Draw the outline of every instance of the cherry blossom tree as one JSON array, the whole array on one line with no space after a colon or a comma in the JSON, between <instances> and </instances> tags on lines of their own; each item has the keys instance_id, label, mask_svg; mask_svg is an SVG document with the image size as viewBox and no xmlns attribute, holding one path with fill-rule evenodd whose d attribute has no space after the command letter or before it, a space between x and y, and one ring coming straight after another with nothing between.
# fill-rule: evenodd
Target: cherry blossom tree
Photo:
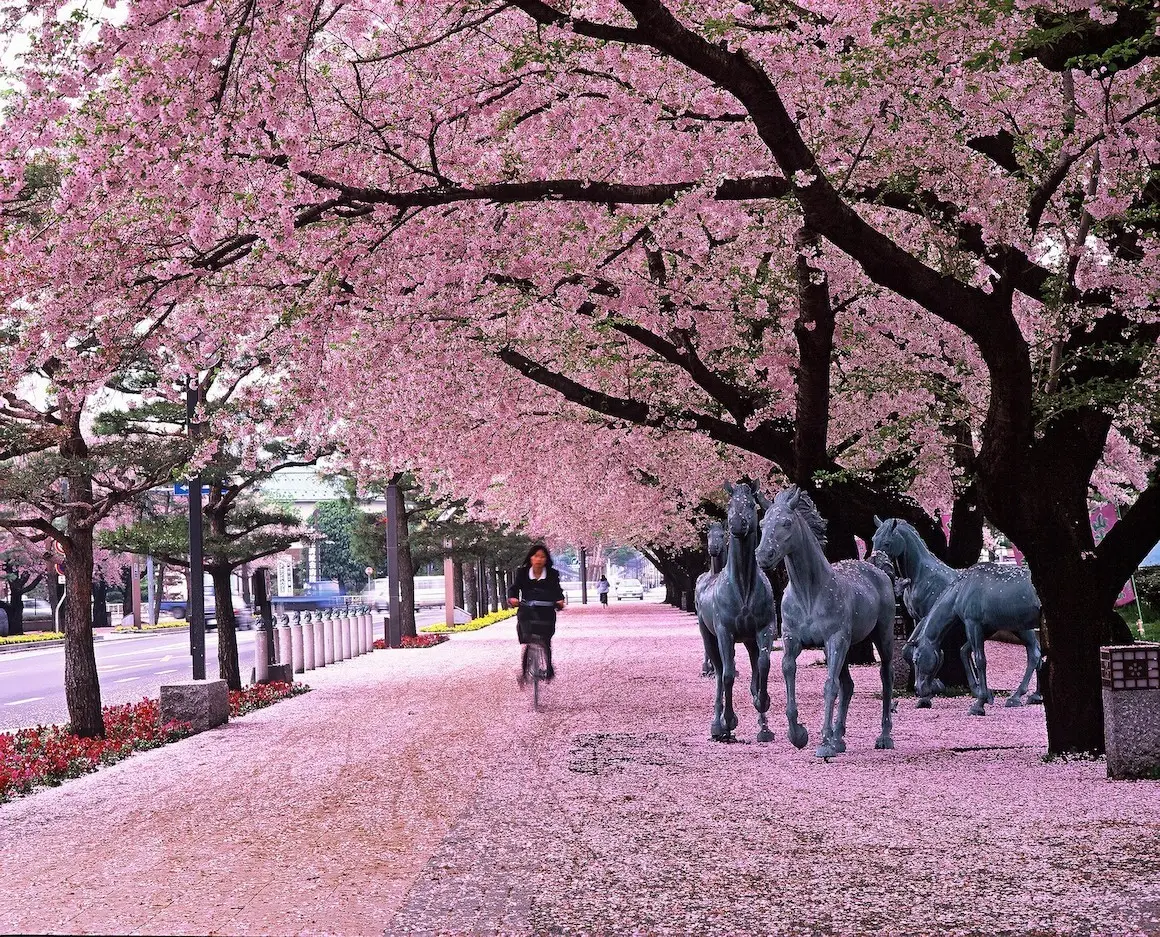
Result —
<instances>
[{"instance_id":1,"label":"cherry blossom tree","mask_svg":"<svg viewBox=\"0 0 1160 937\"><path fill-rule=\"evenodd\" d=\"M565 5L531 0L439 4L209 3L182 9L165 0L134 3L87 45L85 16L61 17L58 1L14 7L36 38L3 130L0 197L21 208L36 200L38 178L61 179L46 221L6 233L9 303L40 283L59 301L38 311L45 328L62 328L94 307L161 309L177 336L235 328L267 336L287 386L304 402L308 429L346 408L349 430L387 412L348 406L383 386L375 401L423 394L456 417L409 424L408 456L466 463L479 456L447 445L480 408L474 378L511 390L506 426L532 420L545 399L526 390L528 380L573 403L670 438L685 431L761 458L787 478L811 483L841 528L866 535L873 511L915 515L933 541L931 511L963 502L952 530L980 531L982 513L1024 550L1044 604L1049 734L1052 750L1102 746L1096 646L1108 637L1112 599L1160 529L1160 488L1150 466L1155 440L1157 102L1154 10L1142 3L883 0L864 5L595 0ZM1106 453L1147 478L1114 531L1095 548L1086 521L1090 484ZM473 380L424 382L450 359ZM1108 452L1113 426L1129 452Z\"/></svg>"}]
</instances>

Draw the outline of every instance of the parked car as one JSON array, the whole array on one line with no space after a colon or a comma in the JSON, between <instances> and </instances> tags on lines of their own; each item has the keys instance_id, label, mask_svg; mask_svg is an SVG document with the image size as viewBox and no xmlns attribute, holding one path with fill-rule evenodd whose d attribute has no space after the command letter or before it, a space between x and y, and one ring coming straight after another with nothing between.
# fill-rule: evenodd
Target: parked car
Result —
<instances>
[{"instance_id":1,"label":"parked car","mask_svg":"<svg viewBox=\"0 0 1160 937\"><path fill-rule=\"evenodd\" d=\"M160 619L186 620L188 600L180 599L178 600L161 600L159 604L159 615ZM244 605L239 597L235 595L233 599L233 606L238 630L251 630L254 626L254 620L251 610ZM210 588L204 592L204 613L207 631L216 629L216 609L214 591Z\"/></svg>"},{"instance_id":2,"label":"parked car","mask_svg":"<svg viewBox=\"0 0 1160 937\"><path fill-rule=\"evenodd\" d=\"M22 600L23 612L23 618L26 620L33 619L52 618L52 609L49 602L45 599L24 597Z\"/></svg>"},{"instance_id":3,"label":"parked car","mask_svg":"<svg viewBox=\"0 0 1160 937\"><path fill-rule=\"evenodd\" d=\"M644 595L643 587L640 581L636 579L619 579L615 585L615 593L618 600L633 598L643 601Z\"/></svg>"}]
</instances>

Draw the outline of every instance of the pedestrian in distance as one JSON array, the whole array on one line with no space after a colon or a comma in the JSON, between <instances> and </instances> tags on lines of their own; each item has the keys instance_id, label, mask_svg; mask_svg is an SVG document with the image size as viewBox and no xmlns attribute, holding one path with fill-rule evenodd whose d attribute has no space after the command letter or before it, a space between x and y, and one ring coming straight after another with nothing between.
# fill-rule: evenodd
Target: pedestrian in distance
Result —
<instances>
[{"instance_id":1,"label":"pedestrian in distance","mask_svg":"<svg viewBox=\"0 0 1160 937\"><path fill-rule=\"evenodd\" d=\"M610 584L606 575L602 575L597 585L600 603L607 606L609 602L609 598Z\"/></svg>"},{"instance_id":2,"label":"pedestrian in distance","mask_svg":"<svg viewBox=\"0 0 1160 937\"><path fill-rule=\"evenodd\" d=\"M509 606L518 608L517 619L517 636L523 649L519 682L523 686L528 662L528 642L537 639L545 648L546 680L552 680L555 673L552 661L551 640L555 632L557 611L565 607L565 598L559 576L547 547L540 542L532 546L513 580L508 593Z\"/></svg>"}]
</instances>

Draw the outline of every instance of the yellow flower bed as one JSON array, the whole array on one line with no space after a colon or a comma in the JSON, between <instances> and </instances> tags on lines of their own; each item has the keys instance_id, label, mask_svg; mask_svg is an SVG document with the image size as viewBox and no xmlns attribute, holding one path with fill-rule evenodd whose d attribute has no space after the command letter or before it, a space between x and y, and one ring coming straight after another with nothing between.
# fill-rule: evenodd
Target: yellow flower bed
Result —
<instances>
[{"instance_id":1,"label":"yellow flower bed","mask_svg":"<svg viewBox=\"0 0 1160 937\"><path fill-rule=\"evenodd\" d=\"M138 628L123 626L117 626L113 628L113 633L133 633L152 632L188 628L188 622L183 620L175 620L167 622L161 622L152 625L146 624Z\"/></svg>"},{"instance_id":2,"label":"yellow flower bed","mask_svg":"<svg viewBox=\"0 0 1160 937\"><path fill-rule=\"evenodd\" d=\"M45 641L62 639L65 635L55 632L33 632L21 635L12 635L5 637L0 637L0 646L19 644L32 644Z\"/></svg>"},{"instance_id":3,"label":"yellow flower bed","mask_svg":"<svg viewBox=\"0 0 1160 937\"><path fill-rule=\"evenodd\" d=\"M478 617L467 622L449 627L444 623L426 626L418 630L428 633L461 633L479 630L490 625L516 615L517 610L509 608Z\"/></svg>"}]
</instances>

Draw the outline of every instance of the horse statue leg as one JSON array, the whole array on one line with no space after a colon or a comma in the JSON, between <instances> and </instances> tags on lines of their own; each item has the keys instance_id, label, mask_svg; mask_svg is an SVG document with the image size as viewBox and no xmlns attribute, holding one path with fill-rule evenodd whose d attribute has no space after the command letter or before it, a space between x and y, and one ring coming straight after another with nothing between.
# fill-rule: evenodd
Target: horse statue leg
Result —
<instances>
[{"instance_id":1,"label":"horse statue leg","mask_svg":"<svg viewBox=\"0 0 1160 937\"><path fill-rule=\"evenodd\" d=\"M985 715L985 705L993 700L988 688L986 680L986 665L984 645L984 634L981 622L972 620L964 622L971 647L971 659L974 666L974 688L975 702L969 709L969 714L981 716Z\"/></svg>"},{"instance_id":2,"label":"horse statue leg","mask_svg":"<svg viewBox=\"0 0 1160 937\"><path fill-rule=\"evenodd\" d=\"M738 718L733 707L733 688L736 676L735 641L733 634L724 628L720 628L717 635L721 665L720 677L724 707L720 717L720 722L714 724L714 739L721 741L729 741L738 724ZM722 734L717 734L719 728Z\"/></svg>"},{"instance_id":3,"label":"horse statue leg","mask_svg":"<svg viewBox=\"0 0 1160 937\"><path fill-rule=\"evenodd\" d=\"M815 752L817 757L825 758L834 756L844 750L844 742L840 749L834 734L834 712L841 686L841 669L846 666L846 659L849 649L849 639L843 635L835 635L826 644L827 677L824 690L824 718L822 732L822 741Z\"/></svg>"},{"instance_id":4,"label":"horse statue leg","mask_svg":"<svg viewBox=\"0 0 1160 937\"><path fill-rule=\"evenodd\" d=\"M839 675L839 695L832 738L832 746L838 754L846 751L845 736L847 712L853 694L854 686L848 663L844 662Z\"/></svg>"},{"instance_id":5,"label":"horse statue leg","mask_svg":"<svg viewBox=\"0 0 1160 937\"><path fill-rule=\"evenodd\" d=\"M770 699L768 693L768 678L770 666L770 655L771 639L769 635L770 629L767 627L753 636L747 638L745 642L750 658L752 671L751 686L751 697L758 716L758 725L757 742L768 742L773 740L773 734L768 727L767 713L770 706Z\"/></svg>"},{"instance_id":6,"label":"horse statue leg","mask_svg":"<svg viewBox=\"0 0 1160 937\"><path fill-rule=\"evenodd\" d=\"M892 734L893 654L894 635L893 630L893 620L887 623L879 622L873 635L873 641L880 657L880 676L882 684L882 707L881 732L875 743L875 749L894 749Z\"/></svg>"},{"instance_id":7,"label":"horse statue leg","mask_svg":"<svg viewBox=\"0 0 1160 937\"><path fill-rule=\"evenodd\" d=\"M798 749L804 748L808 741L808 731L798 720L798 709L796 701L796 677L797 659L801 652L802 646L800 641L783 633L783 647L782 670L786 688L786 712L789 740Z\"/></svg>"},{"instance_id":8,"label":"horse statue leg","mask_svg":"<svg viewBox=\"0 0 1160 937\"><path fill-rule=\"evenodd\" d=\"M715 685L714 718L711 727L711 738L716 739L727 738L728 732L724 727L723 712L724 696L723 667L720 655L717 636L702 624L700 628L706 659L712 663Z\"/></svg>"},{"instance_id":9,"label":"horse statue leg","mask_svg":"<svg viewBox=\"0 0 1160 937\"><path fill-rule=\"evenodd\" d=\"M1038 641L1033 630L1023 630L1015 634L1025 646L1027 654L1027 665L1022 680L1005 703L1006 707L1015 707L1022 706L1024 702L1023 697L1027 690L1032 676L1036 676L1038 690L1038 670L1042 656L1039 648ZM1026 702L1041 702L1042 699L1037 692L1027 698Z\"/></svg>"}]
</instances>

